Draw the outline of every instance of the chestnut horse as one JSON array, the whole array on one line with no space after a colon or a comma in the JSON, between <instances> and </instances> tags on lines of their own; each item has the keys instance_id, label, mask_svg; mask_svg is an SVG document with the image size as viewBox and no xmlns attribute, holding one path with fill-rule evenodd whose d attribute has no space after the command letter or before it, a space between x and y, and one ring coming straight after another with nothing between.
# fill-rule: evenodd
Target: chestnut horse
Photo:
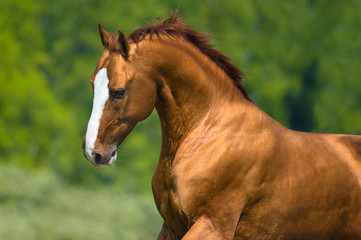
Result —
<instances>
[{"instance_id":1,"label":"chestnut horse","mask_svg":"<svg viewBox=\"0 0 361 240\"><path fill-rule=\"evenodd\" d=\"M152 186L156 205L164 223L158 238L162 240L181 239L335 239L361 239L361 136L333 134L317 134L293 131L285 128L262 111L251 101L247 92L241 83L242 73L231 63L230 59L209 45L207 36L194 31L176 14L170 14L169 19L159 21L156 25L137 30L127 37L119 30L118 36L108 33L99 26L101 41L105 49L90 80L94 93L93 108L84 139L83 146L86 157L95 166L109 165L117 158L117 148L138 122L145 120L155 107L161 120L162 144L159 162L152 180Z\"/></svg>"}]
</instances>

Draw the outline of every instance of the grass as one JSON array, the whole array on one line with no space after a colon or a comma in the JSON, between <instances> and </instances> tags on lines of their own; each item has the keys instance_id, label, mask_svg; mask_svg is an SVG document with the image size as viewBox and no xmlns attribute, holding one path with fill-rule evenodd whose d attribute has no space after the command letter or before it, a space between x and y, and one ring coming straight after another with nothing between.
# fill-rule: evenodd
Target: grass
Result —
<instances>
[{"instance_id":1,"label":"grass","mask_svg":"<svg viewBox=\"0 0 361 240\"><path fill-rule=\"evenodd\" d=\"M68 185L48 169L35 172L27 170L21 167L12 165L0 165L0 239L25 239L29 240L50 239L77 239L98 240L125 239L129 240L156 239L161 227L161 218L157 212L152 195L127 193L114 186L91 187Z\"/></svg>"}]
</instances>

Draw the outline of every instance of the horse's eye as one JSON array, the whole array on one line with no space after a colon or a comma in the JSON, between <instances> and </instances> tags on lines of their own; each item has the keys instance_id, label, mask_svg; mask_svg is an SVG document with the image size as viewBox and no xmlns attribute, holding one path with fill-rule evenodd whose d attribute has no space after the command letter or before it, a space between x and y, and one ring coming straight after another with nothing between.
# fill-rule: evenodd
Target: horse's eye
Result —
<instances>
[{"instance_id":1,"label":"horse's eye","mask_svg":"<svg viewBox=\"0 0 361 240\"><path fill-rule=\"evenodd\" d=\"M121 90L115 90L111 92L111 96L115 99L121 99L123 98L125 94L125 90L123 89L119 89Z\"/></svg>"}]
</instances>

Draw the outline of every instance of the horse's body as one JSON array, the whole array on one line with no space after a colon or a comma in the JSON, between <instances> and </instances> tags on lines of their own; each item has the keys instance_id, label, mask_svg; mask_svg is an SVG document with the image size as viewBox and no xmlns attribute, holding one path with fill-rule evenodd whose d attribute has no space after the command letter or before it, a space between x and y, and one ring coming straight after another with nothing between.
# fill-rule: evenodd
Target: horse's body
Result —
<instances>
[{"instance_id":1,"label":"horse's body","mask_svg":"<svg viewBox=\"0 0 361 240\"><path fill-rule=\"evenodd\" d=\"M95 117L100 110L93 110L84 145L86 156L95 165L109 164L115 160L114 149L121 143L137 122L146 118L155 106L159 115L162 132L162 146L160 159L152 183L155 202L164 222L158 240L193 239L361 239L361 136L303 133L286 129L258 108L249 98L246 91L240 83L240 73L229 63L227 58L207 45L204 36L191 30L175 16L160 25L136 31L127 40L121 32L118 38L99 29L105 50L91 79L95 89L94 105L98 104L99 94L97 88L103 78L108 81L109 95L103 102L100 118ZM98 124L95 132L88 134L94 123ZM103 75L102 69L106 69L107 76ZM94 141L88 135L96 136Z\"/></svg>"}]
</instances>

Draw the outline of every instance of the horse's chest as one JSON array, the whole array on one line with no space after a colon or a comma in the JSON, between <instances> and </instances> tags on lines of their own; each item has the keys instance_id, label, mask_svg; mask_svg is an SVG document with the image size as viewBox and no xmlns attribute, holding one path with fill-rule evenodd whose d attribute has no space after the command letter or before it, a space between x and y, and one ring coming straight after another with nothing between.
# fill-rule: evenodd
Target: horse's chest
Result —
<instances>
[{"instance_id":1,"label":"horse's chest","mask_svg":"<svg viewBox=\"0 0 361 240\"><path fill-rule=\"evenodd\" d=\"M177 190L178 190L178 186L176 182L176 178L170 174L169 175L170 171L164 171L164 167L162 171L157 169L153 177L153 192L155 200L158 210L163 218L165 222L170 229L175 234L179 236L183 236L188 229L189 225L189 217L186 215L184 207L183 208L182 198Z\"/></svg>"}]
</instances>

